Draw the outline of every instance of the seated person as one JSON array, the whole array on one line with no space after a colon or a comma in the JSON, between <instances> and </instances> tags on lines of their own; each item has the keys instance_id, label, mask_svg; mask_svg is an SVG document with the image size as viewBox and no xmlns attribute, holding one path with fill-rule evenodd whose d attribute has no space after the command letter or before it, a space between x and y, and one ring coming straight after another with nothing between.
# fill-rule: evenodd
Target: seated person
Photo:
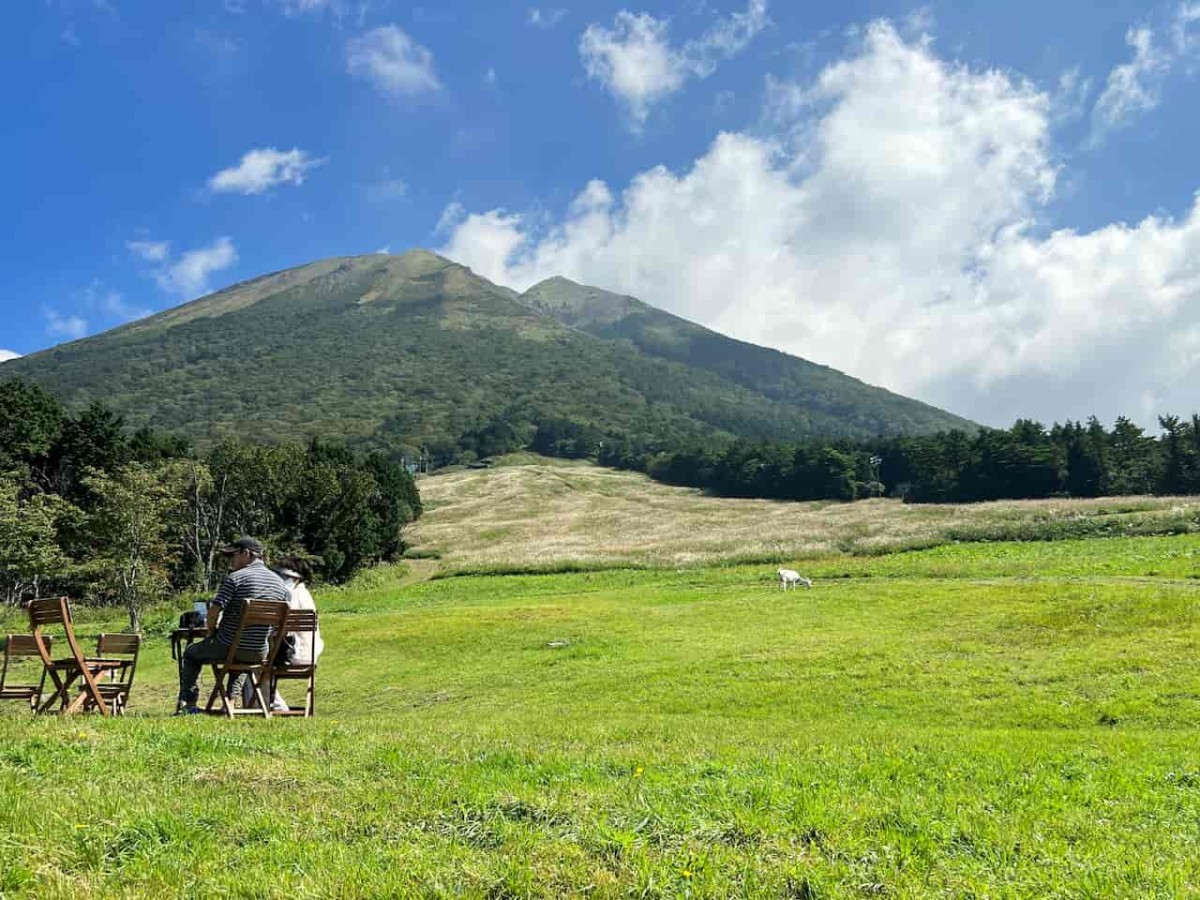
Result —
<instances>
[{"instance_id":1,"label":"seated person","mask_svg":"<svg viewBox=\"0 0 1200 900\"><path fill-rule=\"evenodd\" d=\"M291 609L316 611L315 603L305 583L306 579L303 573L308 567L295 557L280 557L271 569L279 575L290 592L289 605ZM291 632L285 636L285 641L290 639L294 651L289 664L298 666L315 665L323 650L324 644L318 627L315 634L307 631ZM287 711L289 707L279 693L277 686L271 685L271 697L270 706L272 711ZM248 682L243 687L243 706L249 707L258 703Z\"/></svg>"},{"instance_id":2,"label":"seated person","mask_svg":"<svg viewBox=\"0 0 1200 900\"><path fill-rule=\"evenodd\" d=\"M198 713L199 677L204 665L225 660L238 629L246 599L289 601L289 593L281 578L265 566L263 559L264 552L262 544L254 538L244 536L219 551L229 559L230 573L222 582L207 612L210 634L203 640L188 647L181 660L179 699L184 714ZM238 662L251 663L264 660L269 648L269 627L257 626L246 629L242 634L235 656Z\"/></svg>"}]
</instances>

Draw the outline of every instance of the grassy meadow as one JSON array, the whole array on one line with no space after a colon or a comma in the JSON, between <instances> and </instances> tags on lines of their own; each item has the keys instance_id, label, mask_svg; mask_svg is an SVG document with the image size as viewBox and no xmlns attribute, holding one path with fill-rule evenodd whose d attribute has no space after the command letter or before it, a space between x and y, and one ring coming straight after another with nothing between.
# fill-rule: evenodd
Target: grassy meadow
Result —
<instances>
[{"instance_id":1,"label":"grassy meadow","mask_svg":"<svg viewBox=\"0 0 1200 900\"><path fill-rule=\"evenodd\" d=\"M131 710L125 719L29 717L15 703L0 711L0 897L761 897L765 898L954 897L1178 897L1200 894L1200 673L1197 668L1200 537L1187 534L990 543L938 542L908 552L838 552L838 542L874 530L873 515L904 517L880 503L840 508L794 503L797 535L820 532L813 520L858 517L809 556L788 557L815 580L812 590L780 591L769 563L737 563L777 541L791 547L785 510L755 547L750 520L732 512L728 553L716 555L712 534L679 522L629 567L514 575L452 573L485 569L493 542L530 549L499 558L496 565L604 564L606 551L578 559L533 537L552 533L557 501L513 496L532 516L509 519L510 536L483 537L500 519L460 517L465 489L515 491L507 469L425 480L422 493L434 500L417 548L440 544L442 557L376 573L343 590L316 590L327 647L318 682L318 719L261 721L171 717L175 672L164 637L176 612L155 611ZM1044 504L939 511L957 527L1028 528L1107 517L1187 516L1178 501L1130 500L1049 515ZM631 547L655 524L633 522L663 508L656 494L628 517ZM87 610L79 627L86 634L121 625L116 615ZM0 613L0 629L23 627L12 611ZM633 483L612 489L635 509Z\"/></svg>"}]
</instances>

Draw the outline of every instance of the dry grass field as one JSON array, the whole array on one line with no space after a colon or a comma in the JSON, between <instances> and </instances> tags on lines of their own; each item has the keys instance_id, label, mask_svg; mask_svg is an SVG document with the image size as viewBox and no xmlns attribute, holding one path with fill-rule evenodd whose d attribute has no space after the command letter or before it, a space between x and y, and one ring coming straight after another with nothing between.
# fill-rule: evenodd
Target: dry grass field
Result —
<instances>
[{"instance_id":1,"label":"dry grass field","mask_svg":"<svg viewBox=\"0 0 1200 900\"><path fill-rule=\"evenodd\" d=\"M845 554L870 554L931 547L958 541L1047 539L1200 532L1200 498L1131 497L1078 500L1013 501L962 505L908 505L890 498L849 503L781 501L717 498L696 490L659 484L639 473L614 471L589 464L522 455L506 459L495 469L459 471L427 477L419 482L427 513L407 534L414 556L438 556L443 571L552 568L566 566L667 566L780 561Z\"/></svg>"}]
</instances>

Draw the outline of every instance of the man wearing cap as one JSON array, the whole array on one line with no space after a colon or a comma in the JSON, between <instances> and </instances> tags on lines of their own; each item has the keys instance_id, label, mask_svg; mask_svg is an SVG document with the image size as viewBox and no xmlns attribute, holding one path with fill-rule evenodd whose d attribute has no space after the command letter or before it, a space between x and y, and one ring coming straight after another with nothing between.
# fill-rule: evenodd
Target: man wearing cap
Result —
<instances>
[{"instance_id":1,"label":"man wearing cap","mask_svg":"<svg viewBox=\"0 0 1200 900\"><path fill-rule=\"evenodd\" d=\"M243 536L220 550L229 559L230 573L222 582L216 595L209 605L208 618L210 633L205 639L188 647L183 656L181 668L179 699L184 713L198 713L199 675L206 664L226 659L240 623L246 600L253 599L289 601L289 593L282 579L263 564L263 545L254 538ZM269 646L269 627L255 626L243 630L235 657L240 662L257 662L265 659ZM210 626L219 619L215 632Z\"/></svg>"}]
</instances>

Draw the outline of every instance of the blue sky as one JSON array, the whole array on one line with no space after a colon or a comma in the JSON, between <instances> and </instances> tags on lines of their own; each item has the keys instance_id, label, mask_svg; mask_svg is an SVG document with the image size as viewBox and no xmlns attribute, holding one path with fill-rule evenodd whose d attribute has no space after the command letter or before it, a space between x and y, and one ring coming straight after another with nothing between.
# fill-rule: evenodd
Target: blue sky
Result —
<instances>
[{"instance_id":1,"label":"blue sky","mask_svg":"<svg viewBox=\"0 0 1200 900\"><path fill-rule=\"evenodd\" d=\"M416 6L382 0L217 0L189 5L128 0L21 0L10 7L0 44L5 140L0 143L0 195L8 212L0 226L0 356L27 354L185 301L232 282L328 256L431 247L517 288L556 273L630 294L738 337L785 350L991 424L1127 414L1150 426L1157 412L1191 413L1200 359L1200 156L1200 3L899 3L786 4L761 0L562 4L462 3Z\"/></svg>"}]
</instances>

